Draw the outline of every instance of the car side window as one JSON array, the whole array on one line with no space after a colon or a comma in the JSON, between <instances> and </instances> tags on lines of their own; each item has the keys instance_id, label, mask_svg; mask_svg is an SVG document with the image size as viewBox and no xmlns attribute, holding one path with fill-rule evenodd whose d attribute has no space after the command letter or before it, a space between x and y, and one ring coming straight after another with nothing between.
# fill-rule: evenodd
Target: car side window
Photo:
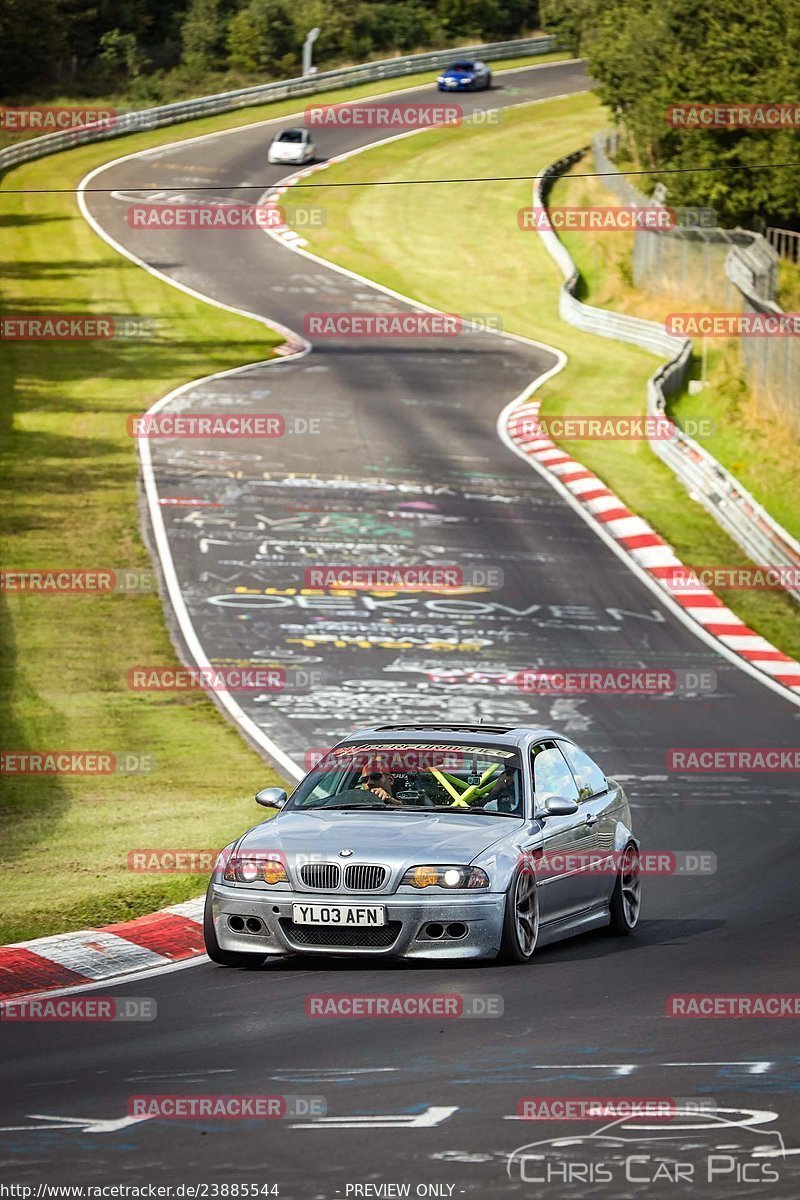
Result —
<instances>
[{"instance_id":1,"label":"car side window","mask_svg":"<svg viewBox=\"0 0 800 1200\"><path fill-rule=\"evenodd\" d=\"M570 743L563 742L559 744L574 775L579 789L579 797L582 801L607 791L607 780L602 770L586 753Z\"/></svg>"},{"instance_id":2,"label":"car side window","mask_svg":"<svg viewBox=\"0 0 800 1200\"><path fill-rule=\"evenodd\" d=\"M532 751L532 764L535 798L538 803L550 796L557 796L578 801L579 797L578 790L572 774L560 750L554 742L546 742L534 747Z\"/></svg>"}]
</instances>

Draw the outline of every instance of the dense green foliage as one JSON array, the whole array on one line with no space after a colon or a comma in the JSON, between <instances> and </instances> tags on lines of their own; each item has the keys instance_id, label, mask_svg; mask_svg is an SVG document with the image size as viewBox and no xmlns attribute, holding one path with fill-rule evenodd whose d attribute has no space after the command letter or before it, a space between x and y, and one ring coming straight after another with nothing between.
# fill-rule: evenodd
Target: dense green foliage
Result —
<instances>
[{"instance_id":1,"label":"dense green foliage","mask_svg":"<svg viewBox=\"0 0 800 1200\"><path fill-rule=\"evenodd\" d=\"M789 128L773 131L671 128L665 116L668 106L687 102L752 104L797 103L800 98L800 0L614 0L542 0L542 21L547 32L557 32L587 59L601 99L617 114L631 136L637 162L659 179L659 171L686 170L686 174L663 176L671 205L707 205L717 210L719 223L753 225L794 222L799 211L800 169L740 170L755 165L800 162L800 132Z\"/></svg>"},{"instance_id":2,"label":"dense green foliage","mask_svg":"<svg viewBox=\"0 0 800 1200\"><path fill-rule=\"evenodd\" d=\"M197 88L221 73L230 72L278 78L299 73L303 38L313 26L322 29L314 51L314 61L321 68L455 42L505 40L537 29L539 0L103 0L88 4L83 0L0 0L0 95L7 101L65 93L72 95L126 94L143 102L169 98L183 85Z\"/></svg>"}]
</instances>

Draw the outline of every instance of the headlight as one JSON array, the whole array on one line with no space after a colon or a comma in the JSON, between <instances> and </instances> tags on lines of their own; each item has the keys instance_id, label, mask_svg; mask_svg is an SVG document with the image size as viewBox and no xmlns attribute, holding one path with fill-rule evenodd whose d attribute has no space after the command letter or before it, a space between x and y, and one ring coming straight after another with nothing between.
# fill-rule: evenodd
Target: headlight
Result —
<instances>
[{"instance_id":1,"label":"headlight","mask_svg":"<svg viewBox=\"0 0 800 1200\"><path fill-rule=\"evenodd\" d=\"M222 877L225 883L250 883L263 881L271 885L288 883L288 877L283 863L273 855L256 852L250 854L244 853L230 856L225 866Z\"/></svg>"},{"instance_id":2,"label":"headlight","mask_svg":"<svg viewBox=\"0 0 800 1200\"><path fill-rule=\"evenodd\" d=\"M444 866L420 865L408 869L401 880L401 884L406 884L421 889L432 886L438 886L448 890L485 888L489 888L489 878L481 868L468 866Z\"/></svg>"},{"instance_id":3,"label":"headlight","mask_svg":"<svg viewBox=\"0 0 800 1200\"><path fill-rule=\"evenodd\" d=\"M266 883L271 885L288 882L288 877L283 864L275 860L270 860L265 863L262 870L262 877Z\"/></svg>"}]
</instances>

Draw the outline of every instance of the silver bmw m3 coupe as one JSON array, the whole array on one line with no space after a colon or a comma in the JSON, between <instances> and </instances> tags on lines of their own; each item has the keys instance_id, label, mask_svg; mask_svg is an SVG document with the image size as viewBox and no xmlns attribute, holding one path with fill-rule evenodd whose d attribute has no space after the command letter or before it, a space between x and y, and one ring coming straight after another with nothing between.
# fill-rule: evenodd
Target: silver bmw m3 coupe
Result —
<instances>
[{"instance_id":1,"label":"silver bmw m3 coupe","mask_svg":"<svg viewBox=\"0 0 800 1200\"><path fill-rule=\"evenodd\" d=\"M567 736L542 728L421 724L385 725L353 733L325 754L289 797L278 787L258 792L257 803L280 810L223 850L215 866L206 901L204 929L208 957L225 966L255 966L266 957L311 954L426 958L494 959L507 963L528 963L539 946L600 927L620 936L634 931L641 911L638 848L625 791Z\"/></svg>"}]
</instances>

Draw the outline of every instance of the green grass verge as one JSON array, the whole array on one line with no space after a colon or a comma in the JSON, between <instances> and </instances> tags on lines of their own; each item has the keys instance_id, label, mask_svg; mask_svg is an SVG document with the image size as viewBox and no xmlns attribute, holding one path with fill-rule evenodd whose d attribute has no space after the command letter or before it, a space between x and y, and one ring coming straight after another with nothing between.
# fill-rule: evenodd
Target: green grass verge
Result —
<instances>
[{"instance_id":1,"label":"green grass verge","mask_svg":"<svg viewBox=\"0 0 800 1200\"><path fill-rule=\"evenodd\" d=\"M126 867L127 851L140 846L221 847L256 816L253 789L277 780L204 695L133 694L125 686L129 666L175 662L158 595L94 597L8 594L4 595L0 673L3 749L129 750L153 754L156 770L139 776L5 777L0 862L5 872L0 937L9 941L127 917L198 894L203 880L196 877L134 875ZM258 323L209 307L156 280L112 251L79 216L74 195L6 196L3 217L9 261L4 306L7 313L132 313L155 318L160 332L153 342L5 343L0 361L2 388L2 561L7 569L64 568L151 568L138 528L135 448L125 429L126 414L138 412L181 382L241 363L270 357L278 338ZM17 186L72 187L91 166L108 157L107 145L49 158L14 172Z\"/></svg>"},{"instance_id":2,"label":"green grass verge","mask_svg":"<svg viewBox=\"0 0 800 1200\"><path fill-rule=\"evenodd\" d=\"M517 181L401 187L332 188L295 195L295 199L325 203L329 223L311 236L311 248L320 255L423 302L448 311L500 313L506 329L553 343L569 353L568 367L542 388L543 414L642 414L646 382L659 360L639 349L578 332L560 320L556 303L561 278L536 234L517 230L517 209L531 203L531 183ZM608 124L608 115L593 97L577 96L504 112L501 125L487 132L468 127L432 132L394 142L330 167L315 183L532 173L572 149L587 144L593 133ZM633 510L650 522L673 546L683 561L700 565L747 563L742 553L643 442L594 442L564 442L571 452L607 482ZM741 617L788 653L800 655L800 624L794 604L782 593L724 593L725 600Z\"/></svg>"},{"instance_id":3,"label":"green grass verge","mask_svg":"<svg viewBox=\"0 0 800 1200\"><path fill-rule=\"evenodd\" d=\"M779 264L778 287L778 302L785 311L797 312L800 308L800 262L793 262L786 260L782 260Z\"/></svg>"}]
</instances>

